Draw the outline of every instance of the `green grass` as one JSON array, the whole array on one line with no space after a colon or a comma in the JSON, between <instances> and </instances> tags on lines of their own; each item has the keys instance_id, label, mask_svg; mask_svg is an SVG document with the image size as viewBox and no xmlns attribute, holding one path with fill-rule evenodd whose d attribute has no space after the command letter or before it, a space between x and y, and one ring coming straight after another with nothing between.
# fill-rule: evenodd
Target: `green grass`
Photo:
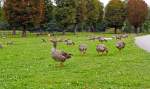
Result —
<instances>
[{"instance_id":1,"label":"green grass","mask_svg":"<svg viewBox=\"0 0 150 89\"><path fill-rule=\"evenodd\" d=\"M77 45L69 47L63 44L64 43L59 44L59 49L72 53L74 55L73 58L65 62L65 66L63 68L57 67L58 63L54 61L51 57L50 53L51 47L52 47L50 43L42 43L41 38L49 39L46 37L38 37L16 38L8 38L5 40L1 39L0 42L4 44L4 48L0 50L0 89L150 89L150 54L136 47L134 43L134 37L132 34L128 39L124 39L127 44L126 48L120 53L115 47L116 40L110 41L105 43L109 49L109 54L106 56L98 56L95 47L100 42L96 41L87 41L87 37L90 33L81 33L75 36L70 34L62 37L69 38L75 41ZM88 50L86 56L81 56L77 46L81 43L88 43ZM15 43L15 45L9 46L5 45L7 40L13 40ZM111 37L113 34L103 34L95 33L95 35L101 35ZM60 35L57 37L62 38Z\"/></svg>"}]
</instances>

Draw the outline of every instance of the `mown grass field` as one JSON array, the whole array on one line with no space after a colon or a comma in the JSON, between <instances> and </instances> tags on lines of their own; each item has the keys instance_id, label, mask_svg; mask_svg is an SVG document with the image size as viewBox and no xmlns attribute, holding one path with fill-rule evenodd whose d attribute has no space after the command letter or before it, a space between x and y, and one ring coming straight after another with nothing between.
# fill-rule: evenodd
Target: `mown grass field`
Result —
<instances>
[{"instance_id":1,"label":"mown grass field","mask_svg":"<svg viewBox=\"0 0 150 89\"><path fill-rule=\"evenodd\" d=\"M91 33L81 33L75 36L70 34L65 36L56 36L59 38L69 38L76 42L76 46L67 46L61 42L58 46L59 49L72 53L74 55L71 60L66 61L63 68L57 67L58 63L54 61L51 57L50 52L52 46L50 42L44 43L41 40L42 38L47 39L49 38L45 36L41 37L14 38L0 39L0 43L3 43L4 47L3 49L0 49L0 89L150 89L150 54L137 47L134 43L134 36L132 35L127 39L124 40L127 44L126 48L120 53L115 47L116 39L108 42L104 44L109 48L109 54L104 56L99 56L96 51L96 45L101 42L95 41L87 41L87 37ZM78 50L78 46L80 43L84 43L88 44L88 50L86 55L82 56ZM4 44L9 40L12 40L16 44L8 46ZM111 34L102 34L96 33L93 35L100 35L110 37L113 35Z\"/></svg>"}]
</instances>

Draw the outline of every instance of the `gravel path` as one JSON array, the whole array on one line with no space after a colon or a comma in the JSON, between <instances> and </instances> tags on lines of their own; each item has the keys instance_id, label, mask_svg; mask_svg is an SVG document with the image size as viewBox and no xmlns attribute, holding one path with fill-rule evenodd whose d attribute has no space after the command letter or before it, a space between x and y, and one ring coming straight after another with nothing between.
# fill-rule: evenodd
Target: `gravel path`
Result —
<instances>
[{"instance_id":1,"label":"gravel path","mask_svg":"<svg viewBox=\"0 0 150 89\"><path fill-rule=\"evenodd\" d=\"M146 35L146 36L137 37L135 38L135 42L137 45L138 46L143 49L149 52L150 52L150 35Z\"/></svg>"}]
</instances>

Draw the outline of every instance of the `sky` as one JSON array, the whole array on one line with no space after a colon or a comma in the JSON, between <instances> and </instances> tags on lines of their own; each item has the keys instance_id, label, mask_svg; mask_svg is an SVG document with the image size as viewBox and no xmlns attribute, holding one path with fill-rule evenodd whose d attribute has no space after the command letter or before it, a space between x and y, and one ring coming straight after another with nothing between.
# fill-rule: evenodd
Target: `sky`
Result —
<instances>
[{"instance_id":1,"label":"sky","mask_svg":"<svg viewBox=\"0 0 150 89\"><path fill-rule=\"evenodd\" d=\"M110 0L99 0L104 3L104 6L106 6ZM145 1L150 7L150 0L145 0ZM53 1L55 0L51 0Z\"/></svg>"},{"instance_id":2,"label":"sky","mask_svg":"<svg viewBox=\"0 0 150 89\"><path fill-rule=\"evenodd\" d=\"M110 0L99 0L104 3L104 6L106 6ZM145 1L150 7L150 0L145 0Z\"/></svg>"}]
</instances>

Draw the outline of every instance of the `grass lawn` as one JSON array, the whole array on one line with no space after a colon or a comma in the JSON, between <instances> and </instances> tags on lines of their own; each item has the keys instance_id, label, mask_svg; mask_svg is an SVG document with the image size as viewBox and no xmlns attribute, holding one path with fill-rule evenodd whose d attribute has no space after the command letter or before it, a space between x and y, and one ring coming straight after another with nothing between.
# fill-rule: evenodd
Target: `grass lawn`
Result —
<instances>
[{"instance_id":1,"label":"grass lawn","mask_svg":"<svg viewBox=\"0 0 150 89\"><path fill-rule=\"evenodd\" d=\"M137 47L134 43L134 36L132 35L127 39L124 40L127 44L126 48L120 53L115 47L116 40L108 41L110 42L105 43L109 49L109 54L106 56L99 56L96 51L96 45L100 43L97 41L87 41L87 37L90 33L81 33L78 35L70 35L62 36L65 38L69 38L76 42L76 46L66 46L65 44L61 43L58 45L59 49L72 53L74 55L72 59L66 61L63 68L57 67L58 63L54 61L51 57L50 53L52 45L48 42L46 43L42 43L41 38L48 39L48 37L36 37L18 38L14 38L0 39L0 43L5 43L7 39L15 42L15 44L10 46L4 45L4 49L0 49L0 89L150 89L150 54ZM82 56L78 50L78 46L80 43L84 43L88 44L88 50L86 55ZM111 37L113 34L103 34L95 33L95 35L101 35ZM62 38L61 35L57 37Z\"/></svg>"}]
</instances>

